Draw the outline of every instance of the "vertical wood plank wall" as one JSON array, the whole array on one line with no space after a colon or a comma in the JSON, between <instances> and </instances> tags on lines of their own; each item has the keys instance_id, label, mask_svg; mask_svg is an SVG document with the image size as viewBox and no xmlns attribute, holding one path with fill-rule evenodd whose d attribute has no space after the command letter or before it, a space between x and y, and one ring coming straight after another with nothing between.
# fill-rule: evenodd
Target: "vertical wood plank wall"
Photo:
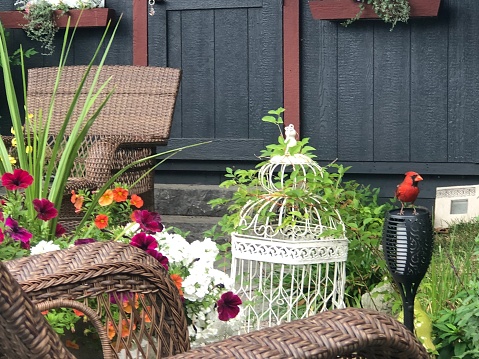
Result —
<instances>
[{"instance_id":1,"label":"vertical wood plank wall","mask_svg":"<svg viewBox=\"0 0 479 359\"><path fill-rule=\"evenodd\" d=\"M290 94L283 95L283 88L288 92L288 81L299 81L299 107L290 111L299 114L286 119L300 121L301 137L310 137L322 164L334 160L351 166L350 176L365 183L385 188L385 196L392 193L399 177L407 170L414 169L426 176L428 183L420 197L434 198L435 186L479 183L479 40L479 0L443 0L438 18L410 20L408 24L400 24L391 32L389 26L379 21L358 21L346 29L337 22L313 20L306 0L179 0L155 3L156 15L147 17L147 48L140 58L134 58L134 11L147 11L147 1L137 5L131 0L106 0L108 5L124 16L107 60L108 64L130 64L137 63L182 68L183 76L173 123L171 147L213 138L213 144L180 155L160 168L162 181L173 183L218 183L226 166L253 167L260 149L277 138L277 129L263 125L260 120L268 110L282 106ZM79 29L68 64L84 64L88 62L104 29ZM299 34L290 34L285 26L284 38L297 36L299 45L299 78L289 79L287 62L283 73L283 57L292 49L283 49L283 19L299 24ZM11 31L10 48L23 44L24 48L37 47L37 43L29 40L22 30ZM58 65L58 52L51 56L35 56L27 61L27 67ZM13 9L13 1L0 1L0 11ZM299 9L299 21L283 10ZM1 131L8 132L9 126L0 118ZM55 43L58 49L61 45L61 29Z\"/></svg>"}]
</instances>

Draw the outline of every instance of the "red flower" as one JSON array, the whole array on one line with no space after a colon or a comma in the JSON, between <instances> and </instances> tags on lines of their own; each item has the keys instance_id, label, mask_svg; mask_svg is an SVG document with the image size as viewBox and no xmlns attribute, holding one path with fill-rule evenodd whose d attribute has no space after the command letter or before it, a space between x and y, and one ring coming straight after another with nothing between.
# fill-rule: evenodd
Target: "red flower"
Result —
<instances>
[{"instance_id":1,"label":"red flower","mask_svg":"<svg viewBox=\"0 0 479 359\"><path fill-rule=\"evenodd\" d=\"M108 216L104 214L100 214L96 216L94 221L95 225L98 229L103 229L107 227L108 225Z\"/></svg>"},{"instance_id":2,"label":"red flower","mask_svg":"<svg viewBox=\"0 0 479 359\"><path fill-rule=\"evenodd\" d=\"M151 255L160 262L161 265L167 270L170 268L168 267L169 261L167 257L163 255L155 249L146 249L146 252Z\"/></svg>"},{"instance_id":3,"label":"red flower","mask_svg":"<svg viewBox=\"0 0 479 359\"><path fill-rule=\"evenodd\" d=\"M29 249L30 247L30 239L32 238L32 234L25 229L20 227L17 221L16 221L10 217L8 217L5 221L5 225L10 228L5 230L5 231L10 237L16 241L20 241L21 243L21 247L25 249Z\"/></svg>"},{"instance_id":4,"label":"red flower","mask_svg":"<svg viewBox=\"0 0 479 359\"><path fill-rule=\"evenodd\" d=\"M82 239L77 239L74 243L74 245L79 245L92 243L97 242L97 240L92 238L84 238Z\"/></svg>"},{"instance_id":5,"label":"red flower","mask_svg":"<svg viewBox=\"0 0 479 359\"><path fill-rule=\"evenodd\" d=\"M44 221L47 221L54 218L58 215L58 212L53 203L47 199L34 199L33 202L34 208L38 213L38 218Z\"/></svg>"},{"instance_id":6,"label":"red flower","mask_svg":"<svg viewBox=\"0 0 479 359\"><path fill-rule=\"evenodd\" d=\"M142 249L146 251L149 250L156 250L156 249L158 245L155 238L143 232L140 232L133 236L130 242L131 245Z\"/></svg>"},{"instance_id":7,"label":"red flower","mask_svg":"<svg viewBox=\"0 0 479 359\"><path fill-rule=\"evenodd\" d=\"M66 229L59 223L57 223L56 228L55 235L56 237L60 237L64 235L66 233Z\"/></svg>"},{"instance_id":8,"label":"red flower","mask_svg":"<svg viewBox=\"0 0 479 359\"><path fill-rule=\"evenodd\" d=\"M238 315L239 311L239 307L242 303L241 299L237 295L230 291L222 294L221 298L217 301L217 305L218 317L221 321L227 321L230 319L234 318Z\"/></svg>"},{"instance_id":9,"label":"red flower","mask_svg":"<svg viewBox=\"0 0 479 359\"><path fill-rule=\"evenodd\" d=\"M20 169L15 169L13 173L4 173L1 178L2 184L6 189L11 191L19 189L24 189L30 186L33 182L33 178L27 171Z\"/></svg>"},{"instance_id":10,"label":"red flower","mask_svg":"<svg viewBox=\"0 0 479 359\"><path fill-rule=\"evenodd\" d=\"M159 214L155 212L151 212L147 210L135 210L133 214L135 222L139 224L141 229L149 233L154 233L162 231L164 227L161 222L161 218Z\"/></svg>"}]
</instances>

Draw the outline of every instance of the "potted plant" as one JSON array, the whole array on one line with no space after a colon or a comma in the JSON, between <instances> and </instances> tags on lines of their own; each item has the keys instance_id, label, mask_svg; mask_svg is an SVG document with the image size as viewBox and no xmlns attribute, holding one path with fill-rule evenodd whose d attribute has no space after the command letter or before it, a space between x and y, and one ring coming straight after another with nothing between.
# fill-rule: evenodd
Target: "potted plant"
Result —
<instances>
[{"instance_id":1,"label":"potted plant","mask_svg":"<svg viewBox=\"0 0 479 359\"><path fill-rule=\"evenodd\" d=\"M398 21L405 22L410 18L415 17L432 17L437 16L440 4L440 0L309 0L309 4L312 15L314 19L325 20L348 20L344 23L347 25L358 19L381 19L388 23L392 24L392 29Z\"/></svg>"},{"instance_id":2,"label":"potted plant","mask_svg":"<svg viewBox=\"0 0 479 359\"><path fill-rule=\"evenodd\" d=\"M52 43L55 35L59 28L65 28L67 25L67 19L70 18L70 26L85 27L104 27L113 16L115 12L111 9L104 8L104 0L65 0L60 2L52 0L17 0L14 4L19 11L8 11L0 12L0 20L5 28L23 28L31 39L39 41L44 55L50 55L53 51L53 47Z\"/></svg>"}]
</instances>

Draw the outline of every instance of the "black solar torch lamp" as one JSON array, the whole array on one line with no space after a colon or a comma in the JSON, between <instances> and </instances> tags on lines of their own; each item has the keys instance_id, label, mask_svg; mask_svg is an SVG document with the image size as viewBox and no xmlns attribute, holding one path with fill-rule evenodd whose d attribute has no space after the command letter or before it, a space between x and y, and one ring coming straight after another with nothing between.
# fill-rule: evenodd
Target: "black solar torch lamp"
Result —
<instances>
[{"instance_id":1,"label":"black solar torch lamp","mask_svg":"<svg viewBox=\"0 0 479 359\"><path fill-rule=\"evenodd\" d=\"M403 303L404 319L405 326L414 333L414 300L420 283L426 273L431 260L433 247L433 230L431 216L430 212L424 208L405 208L403 214L399 214L399 209L390 210L386 215L383 231L383 239L382 244L386 262L389 270L400 291Z\"/></svg>"}]
</instances>

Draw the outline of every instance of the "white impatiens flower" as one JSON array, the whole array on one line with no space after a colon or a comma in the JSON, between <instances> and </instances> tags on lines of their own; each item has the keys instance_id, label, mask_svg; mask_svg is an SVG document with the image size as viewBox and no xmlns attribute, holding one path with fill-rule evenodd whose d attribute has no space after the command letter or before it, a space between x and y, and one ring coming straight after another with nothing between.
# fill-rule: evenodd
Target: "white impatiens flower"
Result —
<instances>
[{"instance_id":1,"label":"white impatiens flower","mask_svg":"<svg viewBox=\"0 0 479 359\"><path fill-rule=\"evenodd\" d=\"M44 253L61 249L59 245L53 243L53 241L49 241L41 240L37 245L31 248L31 255L34 255Z\"/></svg>"}]
</instances>

